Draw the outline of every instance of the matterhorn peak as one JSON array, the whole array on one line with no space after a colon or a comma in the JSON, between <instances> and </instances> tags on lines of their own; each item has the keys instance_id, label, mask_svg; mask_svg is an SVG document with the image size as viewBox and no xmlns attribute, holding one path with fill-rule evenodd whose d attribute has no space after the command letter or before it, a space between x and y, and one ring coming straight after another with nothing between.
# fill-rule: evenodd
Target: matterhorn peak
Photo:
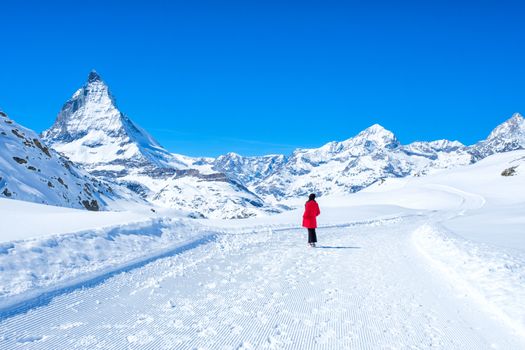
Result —
<instances>
[{"instance_id":1,"label":"matterhorn peak","mask_svg":"<svg viewBox=\"0 0 525 350\"><path fill-rule=\"evenodd\" d=\"M83 137L87 134L97 130L101 130L113 134L122 132L123 125L122 114L118 109L111 95L107 86L105 85L96 71L91 71L85 84L73 94L71 98L64 104L58 115L54 125L43 133L44 139L52 144L58 141L69 141Z\"/></svg>"},{"instance_id":2,"label":"matterhorn peak","mask_svg":"<svg viewBox=\"0 0 525 350\"><path fill-rule=\"evenodd\" d=\"M94 69L89 73L88 78L88 83L94 82L97 81L102 81L102 79L100 75Z\"/></svg>"},{"instance_id":3,"label":"matterhorn peak","mask_svg":"<svg viewBox=\"0 0 525 350\"><path fill-rule=\"evenodd\" d=\"M508 120L511 121L516 121L520 122L523 121L524 118L523 117L519 112L515 112L517 113L514 113L512 117Z\"/></svg>"},{"instance_id":4,"label":"matterhorn peak","mask_svg":"<svg viewBox=\"0 0 525 350\"><path fill-rule=\"evenodd\" d=\"M119 110L107 86L96 71L92 70L89 74L87 82L79 89L73 95L62 107L53 126L49 129L43 132L43 138L58 151L66 155L73 161L83 164L110 164L121 163L126 160L142 163L158 164L162 166L168 166L171 161L171 155L164 149L144 130L139 127Z\"/></svg>"}]
</instances>

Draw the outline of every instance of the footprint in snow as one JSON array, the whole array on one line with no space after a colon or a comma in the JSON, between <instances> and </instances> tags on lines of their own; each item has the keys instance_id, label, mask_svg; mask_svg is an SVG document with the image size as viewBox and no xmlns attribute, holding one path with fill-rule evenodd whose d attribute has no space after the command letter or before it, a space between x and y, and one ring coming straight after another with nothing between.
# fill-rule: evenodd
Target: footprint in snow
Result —
<instances>
[{"instance_id":1,"label":"footprint in snow","mask_svg":"<svg viewBox=\"0 0 525 350\"><path fill-rule=\"evenodd\" d=\"M17 342L21 344L25 344L29 343L38 342L43 340L47 337L44 336L36 335L28 335L30 336L25 336L18 339Z\"/></svg>"},{"instance_id":2,"label":"footprint in snow","mask_svg":"<svg viewBox=\"0 0 525 350\"><path fill-rule=\"evenodd\" d=\"M149 333L145 331L142 331L132 335L128 335L126 338L129 344L130 343L131 344L144 345L152 342L154 339Z\"/></svg>"},{"instance_id":3,"label":"footprint in snow","mask_svg":"<svg viewBox=\"0 0 525 350\"><path fill-rule=\"evenodd\" d=\"M67 323L56 326L51 329L67 330L78 327L84 325L84 323L82 322L76 322L72 323Z\"/></svg>"},{"instance_id":4,"label":"footprint in snow","mask_svg":"<svg viewBox=\"0 0 525 350\"><path fill-rule=\"evenodd\" d=\"M149 315L139 315L137 318L136 324L142 324L144 323L149 324L153 322L154 320L154 318Z\"/></svg>"},{"instance_id":5,"label":"footprint in snow","mask_svg":"<svg viewBox=\"0 0 525 350\"><path fill-rule=\"evenodd\" d=\"M244 342L238 346L237 349L238 350L249 350L256 349L248 342Z\"/></svg>"}]
</instances>

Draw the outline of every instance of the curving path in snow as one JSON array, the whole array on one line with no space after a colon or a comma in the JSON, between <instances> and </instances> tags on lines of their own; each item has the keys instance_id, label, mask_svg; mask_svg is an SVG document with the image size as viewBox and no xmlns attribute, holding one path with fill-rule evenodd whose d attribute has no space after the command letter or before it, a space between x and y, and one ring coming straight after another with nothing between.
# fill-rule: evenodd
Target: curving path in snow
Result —
<instances>
[{"instance_id":1,"label":"curving path in snow","mask_svg":"<svg viewBox=\"0 0 525 350\"><path fill-rule=\"evenodd\" d=\"M58 296L45 305L0 321L0 349L318 349L525 349L525 341L468 296L457 293L457 289L426 262L412 242L412 232L426 221L426 217L413 217L319 229L319 249L307 248L304 231L294 229L253 234L225 234L207 243L171 256L164 257L132 270L120 273L97 284Z\"/></svg>"}]
</instances>

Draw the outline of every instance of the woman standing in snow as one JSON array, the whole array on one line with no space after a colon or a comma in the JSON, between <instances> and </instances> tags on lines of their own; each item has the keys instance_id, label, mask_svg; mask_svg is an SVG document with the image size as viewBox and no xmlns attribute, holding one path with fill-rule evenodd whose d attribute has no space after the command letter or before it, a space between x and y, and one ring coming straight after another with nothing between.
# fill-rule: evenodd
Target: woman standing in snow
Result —
<instances>
[{"instance_id":1,"label":"woman standing in snow","mask_svg":"<svg viewBox=\"0 0 525 350\"><path fill-rule=\"evenodd\" d=\"M316 217L320 214L320 210L318 205L315 200L316 194L310 194L308 200L305 205L305 211L303 215L303 222L302 226L308 229L308 243L311 247L315 247L317 240L316 233L315 229L317 228L317 224Z\"/></svg>"}]
</instances>

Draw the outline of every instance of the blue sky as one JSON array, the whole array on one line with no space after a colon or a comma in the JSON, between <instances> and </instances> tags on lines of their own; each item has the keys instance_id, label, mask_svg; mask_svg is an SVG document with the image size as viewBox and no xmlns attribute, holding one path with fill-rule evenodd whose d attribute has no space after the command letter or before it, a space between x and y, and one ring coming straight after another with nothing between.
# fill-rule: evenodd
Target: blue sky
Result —
<instances>
[{"instance_id":1,"label":"blue sky","mask_svg":"<svg viewBox=\"0 0 525 350\"><path fill-rule=\"evenodd\" d=\"M122 111L147 130L170 151L183 154L214 156L232 151L247 155L290 152L296 147L316 147L333 140L344 140L376 122L393 131L403 143L443 138L454 139L470 144L486 137L493 128L516 112L525 113L525 26L523 22L525 6L516 1L248 1L95 1L73 2L10 1L1 3L0 107L20 123L41 132L52 124L61 106L85 81L90 70L95 68L109 85Z\"/></svg>"}]
</instances>

